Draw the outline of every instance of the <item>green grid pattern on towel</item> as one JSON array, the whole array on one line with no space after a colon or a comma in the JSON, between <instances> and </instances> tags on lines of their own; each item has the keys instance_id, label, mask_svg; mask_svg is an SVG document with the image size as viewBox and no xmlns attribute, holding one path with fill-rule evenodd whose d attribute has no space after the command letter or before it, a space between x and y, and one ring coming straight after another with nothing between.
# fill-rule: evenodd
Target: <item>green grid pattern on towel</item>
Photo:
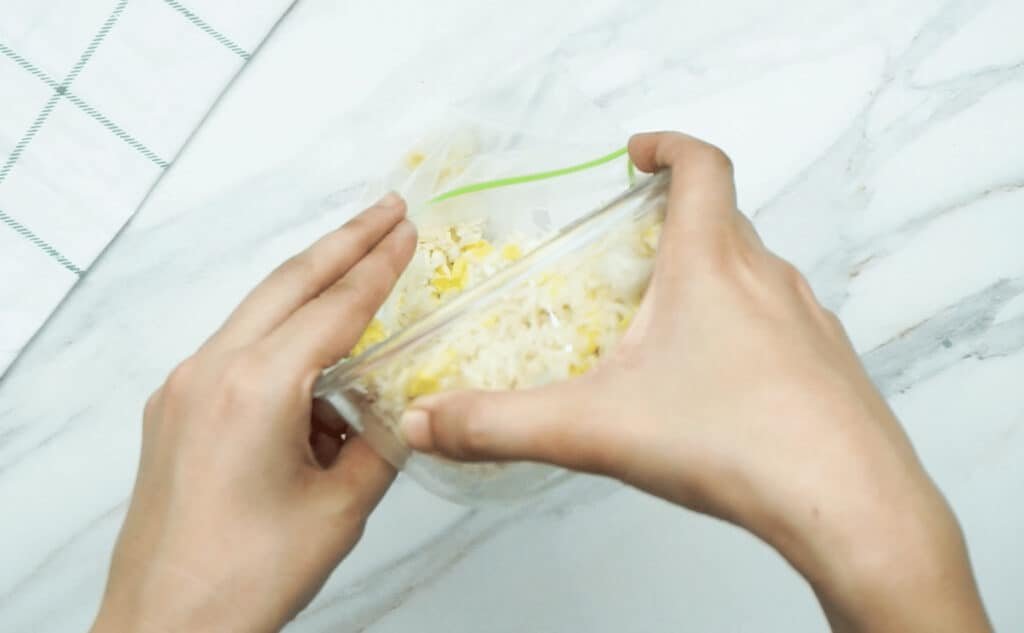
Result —
<instances>
[{"instance_id":1,"label":"green grid pattern on towel","mask_svg":"<svg viewBox=\"0 0 1024 633\"><path fill-rule=\"evenodd\" d=\"M66 99L105 127L141 154L162 168L168 167L170 163L151 150L143 143L112 121L83 99L65 87L62 89L61 84L18 54L2 42L0 42L0 53L13 61L25 70L45 83L57 93L63 95Z\"/></svg>"},{"instance_id":2,"label":"green grid pattern on towel","mask_svg":"<svg viewBox=\"0 0 1024 633\"><path fill-rule=\"evenodd\" d=\"M251 58L251 54L233 41L211 26L192 11L185 7L176 0L164 0L168 5L180 13L192 23L215 39L215 40L240 57L247 61Z\"/></svg>"},{"instance_id":3,"label":"green grid pattern on towel","mask_svg":"<svg viewBox=\"0 0 1024 633\"><path fill-rule=\"evenodd\" d=\"M28 73L48 85L53 92L29 127L0 167L0 186L7 180L24 152L41 129L61 98L65 98L80 110L130 146L145 158L165 170L171 163L155 153L141 141L115 123L96 108L69 90L71 85L84 69L95 52L105 39L127 7L128 0L118 0L115 6L63 81L58 82L1 41L0 54L12 61ZM76 275L82 275L84 271L52 245L19 220L0 210L0 222L46 254L55 262ZM175 0L163 0L171 7L188 19L191 23L214 39L228 50L245 60L250 60L251 54Z\"/></svg>"},{"instance_id":4,"label":"green grid pattern on towel","mask_svg":"<svg viewBox=\"0 0 1024 633\"><path fill-rule=\"evenodd\" d=\"M13 150L4 165L0 169L0 184L3 183L26 148L42 127L60 98L81 72L100 44L114 25L126 6L128 0L120 0L111 14L89 44L63 82L59 85Z\"/></svg>"},{"instance_id":5,"label":"green grid pattern on towel","mask_svg":"<svg viewBox=\"0 0 1024 633\"><path fill-rule=\"evenodd\" d=\"M0 210L0 222L6 225L49 256L66 269L77 275L81 275L83 271L44 240L39 237L16 220L12 218L2 210Z\"/></svg>"}]
</instances>

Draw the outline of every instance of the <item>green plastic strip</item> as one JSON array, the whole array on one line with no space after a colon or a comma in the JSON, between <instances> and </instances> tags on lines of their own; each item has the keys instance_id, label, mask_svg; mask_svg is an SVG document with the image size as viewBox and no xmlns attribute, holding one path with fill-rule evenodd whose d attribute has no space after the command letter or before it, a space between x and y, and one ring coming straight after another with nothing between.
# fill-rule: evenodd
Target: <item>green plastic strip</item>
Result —
<instances>
[{"instance_id":1,"label":"green plastic strip","mask_svg":"<svg viewBox=\"0 0 1024 633\"><path fill-rule=\"evenodd\" d=\"M624 147L604 156L579 164L559 169L474 183L460 187L438 195L428 201L431 205L436 203L467 194L496 188L533 182L572 174L608 163L628 153L628 148ZM627 160L627 173L630 185L635 183L635 171L631 160Z\"/></svg>"}]
</instances>

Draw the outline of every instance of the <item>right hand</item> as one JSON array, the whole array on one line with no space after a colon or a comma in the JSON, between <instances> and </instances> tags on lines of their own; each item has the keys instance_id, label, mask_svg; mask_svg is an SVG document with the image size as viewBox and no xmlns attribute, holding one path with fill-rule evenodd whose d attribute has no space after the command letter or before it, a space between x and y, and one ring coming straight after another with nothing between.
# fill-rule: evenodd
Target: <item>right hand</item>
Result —
<instances>
[{"instance_id":1,"label":"right hand","mask_svg":"<svg viewBox=\"0 0 1024 633\"><path fill-rule=\"evenodd\" d=\"M947 504L924 471L898 421L868 377L837 318L818 303L805 279L793 266L768 250L737 206L730 161L719 149L679 133L658 133L633 136L629 148L632 161L645 172L670 168L672 177L665 222L651 285L635 320L621 343L592 372L570 381L518 392L450 392L418 399L403 419L403 434L412 448L460 460L534 460L614 477L673 502L741 525L779 550L812 584L835 630L988 631L989 627L974 583L959 527Z\"/></svg>"}]
</instances>

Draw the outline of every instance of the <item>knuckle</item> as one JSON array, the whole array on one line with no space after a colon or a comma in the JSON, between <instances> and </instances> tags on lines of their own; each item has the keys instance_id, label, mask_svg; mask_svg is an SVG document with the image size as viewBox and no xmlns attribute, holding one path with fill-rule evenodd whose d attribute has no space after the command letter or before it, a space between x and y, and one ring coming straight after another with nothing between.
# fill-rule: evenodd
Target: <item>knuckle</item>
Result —
<instances>
[{"instance_id":1,"label":"knuckle","mask_svg":"<svg viewBox=\"0 0 1024 633\"><path fill-rule=\"evenodd\" d=\"M349 510L346 515L340 522L345 534L350 542L357 542L361 541L366 529L367 521L365 510L362 505L352 502Z\"/></svg>"},{"instance_id":2,"label":"knuckle","mask_svg":"<svg viewBox=\"0 0 1024 633\"><path fill-rule=\"evenodd\" d=\"M338 499L335 506L330 513L333 525L340 535L344 536L347 542L356 542L360 541L365 531L367 522L367 512L362 501L358 499L355 495L347 494Z\"/></svg>"},{"instance_id":3,"label":"knuckle","mask_svg":"<svg viewBox=\"0 0 1024 633\"><path fill-rule=\"evenodd\" d=\"M702 143L702 142L679 132L672 131L659 133L657 151L659 162L669 165L671 165L684 160L693 143Z\"/></svg>"},{"instance_id":4,"label":"knuckle","mask_svg":"<svg viewBox=\"0 0 1024 633\"><path fill-rule=\"evenodd\" d=\"M305 251L290 257L279 265L278 270L287 276L292 277L300 277L311 271L312 263Z\"/></svg>"},{"instance_id":5,"label":"knuckle","mask_svg":"<svg viewBox=\"0 0 1024 633\"><path fill-rule=\"evenodd\" d=\"M493 430L491 426L487 407L485 403L479 400L473 400L464 405L462 411L462 421L458 439L458 451L465 456L473 456L481 454L491 446L493 439Z\"/></svg>"},{"instance_id":6,"label":"knuckle","mask_svg":"<svg viewBox=\"0 0 1024 633\"><path fill-rule=\"evenodd\" d=\"M340 534L360 536L365 528L366 514L363 510L361 502L348 486L340 490L332 489L322 496L321 510L325 519L330 522L332 529Z\"/></svg>"},{"instance_id":7,"label":"knuckle","mask_svg":"<svg viewBox=\"0 0 1024 633\"><path fill-rule=\"evenodd\" d=\"M789 261L779 258L777 263L777 267L780 277L785 284L790 287L802 291L811 289L806 279L799 269Z\"/></svg>"},{"instance_id":8,"label":"knuckle","mask_svg":"<svg viewBox=\"0 0 1024 633\"><path fill-rule=\"evenodd\" d=\"M589 469L589 453L595 448L592 436L584 433L580 427L576 425L572 416L567 415L560 418L560 422L556 424L545 425L541 432L536 434L534 440L535 448L541 455L547 455L551 460L563 459L567 456L575 456L579 461L573 466L584 467L582 462L586 462Z\"/></svg>"},{"instance_id":9,"label":"knuckle","mask_svg":"<svg viewBox=\"0 0 1024 633\"><path fill-rule=\"evenodd\" d=\"M704 264L713 276L720 279L726 278L733 279L740 271L744 260L739 250L735 246L735 242L725 235L709 237L708 249L703 254Z\"/></svg>"},{"instance_id":10,"label":"knuckle","mask_svg":"<svg viewBox=\"0 0 1024 633\"><path fill-rule=\"evenodd\" d=\"M387 274L389 279L394 279L401 275L405 268L405 264L415 245L414 232L402 230L402 233L396 236L390 247L384 262Z\"/></svg>"},{"instance_id":11,"label":"knuckle","mask_svg":"<svg viewBox=\"0 0 1024 633\"><path fill-rule=\"evenodd\" d=\"M734 169L733 162L726 152L717 146L704 142L699 145L698 159L701 163L718 171L726 173L732 173Z\"/></svg>"},{"instance_id":12,"label":"knuckle","mask_svg":"<svg viewBox=\"0 0 1024 633\"><path fill-rule=\"evenodd\" d=\"M189 390L193 382L197 362L194 357L189 357L183 361L170 372L165 382L164 390L170 398L175 399L180 397Z\"/></svg>"},{"instance_id":13,"label":"knuckle","mask_svg":"<svg viewBox=\"0 0 1024 633\"><path fill-rule=\"evenodd\" d=\"M544 445L538 449L551 454L554 459L564 460L568 455L572 461L571 466L588 472L601 473L610 473L615 469L616 461L614 448L621 440L616 437L610 437L606 430L612 427L605 416L604 409L594 401L587 403L581 401L572 405L572 409L567 409L558 417L559 423L546 426L542 439Z\"/></svg>"},{"instance_id":14,"label":"knuckle","mask_svg":"<svg viewBox=\"0 0 1024 633\"><path fill-rule=\"evenodd\" d=\"M389 287L393 281L399 277L404 269L403 262L403 250L401 244L397 243L394 246L380 262L380 271L381 275L378 278L383 286Z\"/></svg>"},{"instance_id":15,"label":"knuckle","mask_svg":"<svg viewBox=\"0 0 1024 633\"><path fill-rule=\"evenodd\" d=\"M149 396L146 401L143 410L143 427L144 431L155 427L161 418L162 402L161 392L158 390Z\"/></svg>"},{"instance_id":16,"label":"knuckle","mask_svg":"<svg viewBox=\"0 0 1024 633\"><path fill-rule=\"evenodd\" d=\"M239 405L256 399L266 392L264 366L258 356L251 352L235 354L224 366L221 375L222 394L229 405Z\"/></svg>"},{"instance_id":17,"label":"knuckle","mask_svg":"<svg viewBox=\"0 0 1024 633\"><path fill-rule=\"evenodd\" d=\"M317 300L327 304L343 304L346 310L357 310L363 300L363 297L366 293L366 288L361 288L359 284L353 281L352 277L344 277L333 284L324 291Z\"/></svg>"},{"instance_id":18,"label":"knuckle","mask_svg":"<svg viewBox=\"0 0 1024 633\"><path fill-rule=\"evenodd\" d=\"M280 276L285 278L292 283L313 285L318 275L318 269L314 258L310 256L308 250L286 259L278 268L278 272Z\"/></svg>"},{"instance_id":19,"label":"knuckle","mask_svg":"<svg viewBox=\"0 0 1024 633\"><path fill-rule=\"evenodd\" d=\"M357 234L365 232L367 221L365 215L366 211L353 217L342 225L341 229L337 232L340 234L344 233Z\"/></svg>"},{"instance_id":20,"label":"knuckle","mask_svg":"<svg viewBox=\"0 0 1024 633\"><path fill-rule=\"evenodd\" d=\"M368 272L372 273L364 281L351 277L346 277L333 284L320 298L326 303L344 306L345 311L354 316L361 318L367 318L374 313L383 301L387 286L372 267Z\"/></svg>"},{"instance_id":21,"label":"knuckle","mask_svg":"<svg viewBox=\"0 0 1024 633\"><path fill-rule=\"evenodd\" d=\"M686 280L701 279L708 283L725 282L731 283L739 271L739 262L735 249L731 248L729 241L719 236L711 236L703 243L691 249L681 258L685 265L673 273Z\"/></svg>"},{"instance_id":22,"label":"knuckle","mask_svg":"<svg viewBox=\"0 0 1024 633\"><path fill-rule=\"evenodd\" d=\"M845 337L846 333L845 327L837 314L832 310L825 308L821 308L821 315L829 331L835 335Z\"/></svg>"},{"instance_id":23,"label":"knuckle","mask_svg":"<svg viewBox=\"0 0 1024 633\"><path fill-rule=\"evenodd\" d=\"M370 249L375 243L373 227L371 225L365 214L360 214L347 222L337 234L337 239L349 248L353 248L364 252Z\"/></svg>"},{"instance_id":24,"label":"knuckle","mask_svg":"<svg viewBox=\"0 0 1024 633\"><path fill-rule=\"evenodd\" d=\"M369 252L387 233L396 220L395 214L404 212L403 208L396 208L376 205L369 208L346 223L338 233L338 238L346 248L357 250L361 253Z\"/></svg>"},{"instance_id":25,"label":"knuckle","mask_svg":"<svg viewBox=\"0 0 1024 633\"><path fill-rule=\"evenodd\" d=\"M144 415L144 419L151 419L158 413L160 406L160 400L158 392L153 392L147 399L144 405L143 411Z\"/></svg>"},{"instance_id":26,"label":"knuckle","mask_svg":"<svg viewBox=\"0 0 1024 633\"><path fill-rule=\"evenodd\" d=\"M472 457L483 454L490 445L493 434L485 419L474 417L466 418L461 434L460 451L464 456Z\"/></svg>"},{"instance_id":27,"label":"knuckle","mask_svg":"<svg viewBox=\"0 0 1024 633\"><path fill-rule=\"evenodd\" d=\"M403 268L403 257L407 245L399 238L402 236L391 236L362 261L365 268L365 274L360 274L369 282L362 285L368 288L385 288L390 286L391 282L399 276Z\"/></svg>"},{"instance_id":28,"label":"knuckle","mask_svg":"<svg viewBox=\"0 0 1024 633\"><path fill-rule=\"evenodd\" d=\"M595 441L591 439L585 442L578 443L573 446L572 452L562 454L575 455L577 461L575 465L578 469L597 474L615 475L621 469L622 461L619 457L614 444L602 441Z\"/></svg>"}]
</instances>

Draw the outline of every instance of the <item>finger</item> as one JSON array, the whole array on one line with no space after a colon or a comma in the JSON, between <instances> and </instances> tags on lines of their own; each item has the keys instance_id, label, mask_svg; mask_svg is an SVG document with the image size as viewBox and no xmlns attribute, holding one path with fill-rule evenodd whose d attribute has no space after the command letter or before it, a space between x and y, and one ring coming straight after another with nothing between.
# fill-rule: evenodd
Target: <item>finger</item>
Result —
<instances>
[{"instance_id":1,"label":"finger","mask_svg":"<svg viewBox=\"0 0 1024 633\"><path fill-rule=\"evenodd\" d=\"M360 515L368 514L379 502L397 475L395 469L375 451L362 437L354 436L343 444L333 464L320 474L319 488L321 497L325 497L336 507L353 511Z\"/></svg>"},{"instance_id":2,"label":"finger","mask_svg":"<svg viewBox=\"0 0 1024 633\"><path fill-rule=\"evenodd\" d=\"M276 269L247 296L206 344L234 348L251 343L274 329L298 308L315 297L341 277L405 217L406 205L397 194L389 193L377 203L355 217L340 228L324 236L304 251L287 260Z\"/></svg>"},{"instance_id":3,"label":"finger","mask_svg":"<svg viewBox=\"0 0 1024 633\"><path fill-rule=\"evenodd\" d=\"M676 132L635 134L629 141L629 156L640 170L651 172L661 169L671 169L671 181L662 241L669 238L679 247L672 251L687 251L715 241L715 233L731 227L736 207L736 199L732 166L728 157L719 148L692 137Z\"/></svg>"},{"instance_id":4,"label":"finger","mask_svg":"<svg viewBox=\"0 0 1024 633\"><path fill-rule=\"evenodd\" d=\"M444 393L420 399L404 414L401 427L405 441L413 449L463 461L496 460L521 460L545 462L579 470L601 471L610 460L608 452L614 444L597 419L599 408L591 406L594 397L586 391L583 379L521 391L465 391Z\"/></svg>"},{"instance_id":5,"label":"finger","mask_svg":"<svg viewBox=\"0 0 1024 633\"><path fill-rule=\"evenodd\" d=\"M265 340L271 355L284 362L288 370L305 374L328 367L347 355L392 289L396 281L412 257L416 244L416 232L412 222L405 220L399 223L341 278L319 295L298 309Z\"/></svg>"}]
</instances>

